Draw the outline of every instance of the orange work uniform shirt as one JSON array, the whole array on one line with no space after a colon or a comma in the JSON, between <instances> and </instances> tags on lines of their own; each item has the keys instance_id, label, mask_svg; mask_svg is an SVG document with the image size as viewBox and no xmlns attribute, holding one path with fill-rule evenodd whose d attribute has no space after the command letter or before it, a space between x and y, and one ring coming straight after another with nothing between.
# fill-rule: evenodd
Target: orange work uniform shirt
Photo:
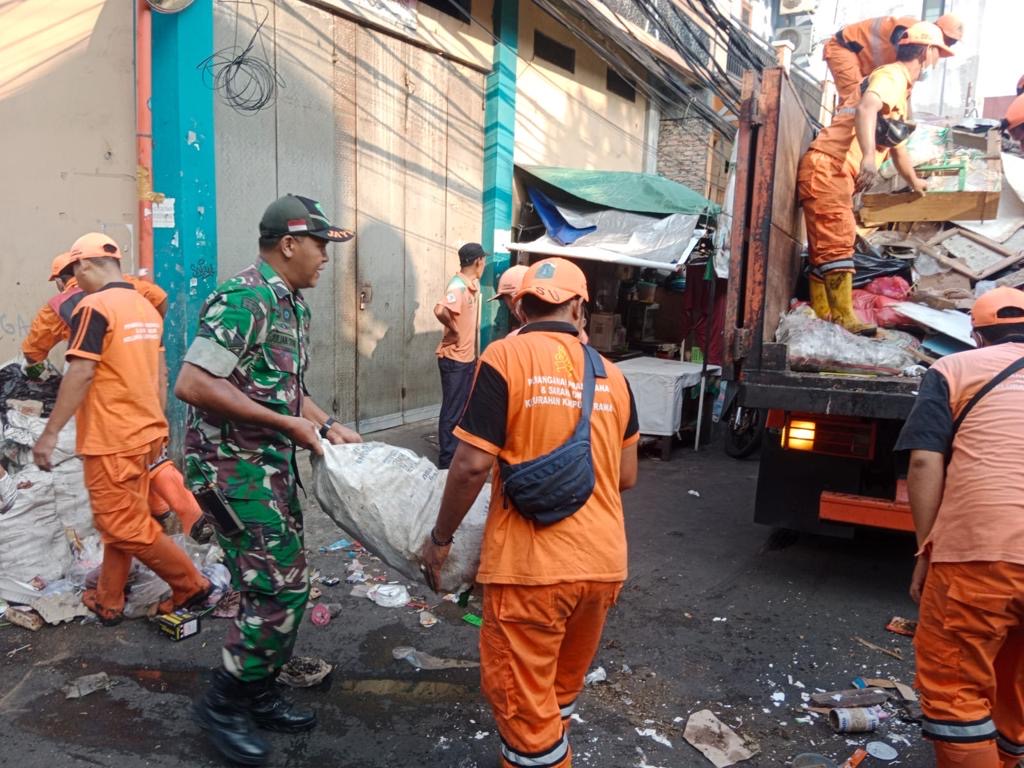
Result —
<instances>
[{"instance_id":1,"label":"orange work uniform shirt","mask_svg":"<svg viewBox=\"0 0 1024 768\"><path fill-rule=\"evenodd\" d=\"M77 450L82 456L129 454L167 436L168 425L160 404L159 366L163 321L155 308L128 282L114 282L81 300L71 319L67 356L97 361L94 377L85 399L76 414Z\"/></svg>"},{"instance_id":2,"label":"orange work uniform shirt","mask_svg":"<svg viewBox=\"0 0 1024 768\"><path fill-rule=\"evenodd\" d=\"M484 535L478 581L485 584L549 585L577 581L620 582L627 576L627 549L619 482L622 450L640 439L635 406L627 381L616 366L605 360L607 378L596 379L591 428L592 453L596 482L592 496L577 513L550 526L538 525L522 516L504 497L499 472L494 473L489 513ZM584 365L583 350L574 327L566 323L534 323L524 327L517 336L491 343L481 356L474 386L462 420L453 433L461 440L513 465L538 457L562 445L574 431L580 414Z\"/></svg>"},{"instance_id":3,"label":"orange work uniform shirt","mask_svg":"<svg viewBox=\"0 0 1024 768\"><path fill-rule=\"evenodd\" d=\"M821 131L808 148L822 152L845 163L847 171L855 175L859 170L863 155L856 137L855 116L856 108L851 106L840 109L832 123ZM881 115L889 119L906 120L908 116L908 108L913 82L905 66L898 62L880 67L871 73L865 90L876 94L882 102ZM888 155L888 149L876 147L876 164L880 165Z\"/></svg>"},{"instance_id":4,"label":"orange work uniform shirt","mask_svg":"<svg viewBox=\"0 0 1024 768\"><path fill-rule=\"evenodd\" d=\"M39 309L32 322L28 333L22 344L22 351L26 358L33 362L43 361L57 344L68 339L70 331L69 324L71 316L78 304L85 295L78 286L75 278L70 278L66 283L64 291L52 298ZM124 280L129 283L163 315L166 306L167 293L154 283L131 276L125 275Z\"/></svg>"},{"instance_id":5,"label":"orange work uniform shirt","mask_svg":"<svg viewBox=\"0 0 1024 768\"><path fill-rule=\"evenodd\" d=\"M455 332L445 326L444 335L436 351L437 357L450 359L460 362L473 362L476 356L476 335L478 323L479 285L477 280L468 281L461 274L456 274L450 279L444 299L436 305L445 307L455 319Z\"/></svg>"},{"instance_id":6,"label":"orange work uniform shirt","mask_svg":"<svg viewBox=\"0 0 1024 768\"><path fill-rule=\"evenodd\" d=\"M919 21L914 17L901 17L886 16L868 19L845 26L838 32L835 40L856 55L862 75L866 76L879 67L896 62L898 40L908 28Z\"/></svg>"},{"instance_id":7,"label":"orange work uniform shirt","mask_svg":"<svg viewBox=\"0 0 1024 768\"><path fill-rule=\"evenodd\" d=\"M897 443L896 450L924 450L946 453L952 444L952 455L947 470L941 504L926 546L931 548L931 562L1001 561L1024 565L1024 444L1018 427L1024 414L1024 372L1017 372L983 397L964 420L954 438L952 424L977 391L1012 362L1024 356L1024 343L1004 343L943 357L931 367L921 383L917 400Z\"/></svg>"}]
</instances>

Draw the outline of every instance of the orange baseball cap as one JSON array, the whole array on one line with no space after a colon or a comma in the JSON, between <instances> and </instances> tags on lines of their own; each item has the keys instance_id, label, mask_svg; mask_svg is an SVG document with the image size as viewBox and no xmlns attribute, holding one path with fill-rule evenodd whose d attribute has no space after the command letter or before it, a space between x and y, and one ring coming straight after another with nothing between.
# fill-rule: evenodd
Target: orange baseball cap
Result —
<instances>
[{"instance_id":1,"label":"orange baseball cap","mask_svg":"<svg viewBox=\"0 0 1024 768\"><path fill-rule=\"evenodd\" d=\"M1007 129L1012 130L1024 124L1024 94L1016 97L1011 103L1007 110L1005 118Z\"/></svg>"},{"instance_id":2,"label":"orange baseball cap","mask_svg":"<svg viewBox=\"0 0 1024 768\"><path fill-rule=\"evenodd\" d=\"M520 290L523 278L528 270L528 267L524 265L513 265L504 271L500 277L496 294L488 300L492 301L496 300L503 296L515 297Z\"/></svg>"},{"instance_id":3,"label":"orange baseball cap","mask_svg":"<svg viewBox=\"0 0 1024 768\"><path fill-rule=\"evenodd\" d=\"M935 25L939 28L945 38L954 42L961 40L963 36L963 22L957 15L949 13L941 16L935 21Z\"/></svg>"},{"instance_id":4,"label":"orange baseball cap","mask_svg":"<svg viewBox=\"0 0 1024 768\"><path fill-rule=\"evenodd\" d=\"M565 259L556 257L543 260L531 265L523 277L522 286L515 296L516 301L529 293L549 303L560 304L578 296L588 302L589 296L585 275L577 265Z\"/></svg>"},{"instance_id":5,"label":"orange baseball cap","mask_svg":"<svg viewBox=\"0 0 1024 768\"><path fill-rule=\"evenodd\" d=\"M985 293L975 302L971 312L972 324L976 328L1005 324L1024 323L1024 291L1004 286L996 288ZM1022 314L1011 316L1000 316L1000 311L1011 308L1020 310Z\"/></svg>"},{"instance_id":6,"label":"orange baseball cap","mask_svg":"<svg viewBox=\"0 0 1024 768\"><path fill-rule=\"evenodd\" d=\"M82 259L93 258L110 257L121 259L122 255L121 250L115 241L103 233L93 232L82 236L75 241L69 253L69 263L73 263Z\"/></svg>"},{"instance_id":7,"label":"orange baseball cap","mask_svg":"<svg viewBox=\"0 0 1024 768\"><path fill-rule=\"evenodd\" d=\"M53 259L51 267L51 272L49 277L49 281L54 281L73 263L70 252L63 252Z\"/></svg>"},{"instance_id":8,"label":"orange baseball cap","mask_svg":"<svg viewBox=\"0 0 1024 768\"><path fill-rule=\"evenodd\" d=\"M933 46L939 49L940 56L947 57L954 55L952 50L945 44L942 31L936 24L929 22L918 22L910 27L900 40L898 45L916 45Z\"/></svg>"}]
</instances>

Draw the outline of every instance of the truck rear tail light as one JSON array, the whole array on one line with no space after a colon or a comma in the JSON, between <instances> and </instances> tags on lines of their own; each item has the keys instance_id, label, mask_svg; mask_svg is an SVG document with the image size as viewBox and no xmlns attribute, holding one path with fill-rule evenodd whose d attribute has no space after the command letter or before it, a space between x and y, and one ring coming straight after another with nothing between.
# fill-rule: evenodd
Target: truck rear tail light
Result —
<instances>
[{"instance_id":1,"label":"truck rear tail light","mask_svg":"<svg viewBox=\"0 0 1024 768\"><path fill-rule=\"evenodd\" d=\"M812 421L790 420L783 429L782 436L782 446L792 450L813 451L815 445L816 423Z\"/></svg>"},{"instance_id":2,"label":"truck rear tail light","mask_svg":"<svg viewBox=\"0 0 1024 768\"><path fill-rule=\"evenodd\" d=\"M818 418L811 420L807 415L791 414L782 430L781 441L783 449L813 452L820 454L869 460L874 458L876 430L876 422L850 418L832 417L824 419Z\"/></svg>"}]
</instances>

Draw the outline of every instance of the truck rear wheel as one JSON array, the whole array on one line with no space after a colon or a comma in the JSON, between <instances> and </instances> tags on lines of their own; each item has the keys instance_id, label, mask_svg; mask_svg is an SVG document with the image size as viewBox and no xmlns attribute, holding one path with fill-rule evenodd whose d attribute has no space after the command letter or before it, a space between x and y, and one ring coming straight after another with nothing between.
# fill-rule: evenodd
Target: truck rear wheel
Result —
<instances>
[{"instance_id":1,"label":"truck rear wheel","mask_svg":"<svg viewBox=\"0 0 1024 768\"><path fill-rule=\"evenodd\" d=\"M726 426L726 430L724 438L724 449L726 454L732 458L739 459L747 458L759 449L764 433L766 412L761 409L742 407L734 401L729 408L723 420Z\"/></svg>"}]
</instances>

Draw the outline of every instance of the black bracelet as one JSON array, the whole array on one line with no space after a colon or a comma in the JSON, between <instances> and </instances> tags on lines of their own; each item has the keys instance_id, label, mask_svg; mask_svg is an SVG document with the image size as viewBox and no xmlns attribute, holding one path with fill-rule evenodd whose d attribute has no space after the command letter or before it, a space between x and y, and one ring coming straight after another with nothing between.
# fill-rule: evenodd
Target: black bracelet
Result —
<instances>
[{"instance_id":1,"label":"black bracelet","mask_svg":"<svg viewBox=\"0 0 1024 768\"><path fill-rule=\"evenodd\" d=\"M322 438L326 439L328 432L332 425L338 422L332 417L328 417L328 418L320 428L319 433Z\"/></svg>"},{"instance_id":2,"label":"black bracelet","mask_svg":"<svg viewBox=\"0 0 1024 768\"><path fill-rule=\"evenodd\" d=\"M454 540L454 534L446 541L440 541L436 536L434 527L432 528L430 533L430 537L433 545L440 547L450 546Z\"/></svg>"}]
</instances>

